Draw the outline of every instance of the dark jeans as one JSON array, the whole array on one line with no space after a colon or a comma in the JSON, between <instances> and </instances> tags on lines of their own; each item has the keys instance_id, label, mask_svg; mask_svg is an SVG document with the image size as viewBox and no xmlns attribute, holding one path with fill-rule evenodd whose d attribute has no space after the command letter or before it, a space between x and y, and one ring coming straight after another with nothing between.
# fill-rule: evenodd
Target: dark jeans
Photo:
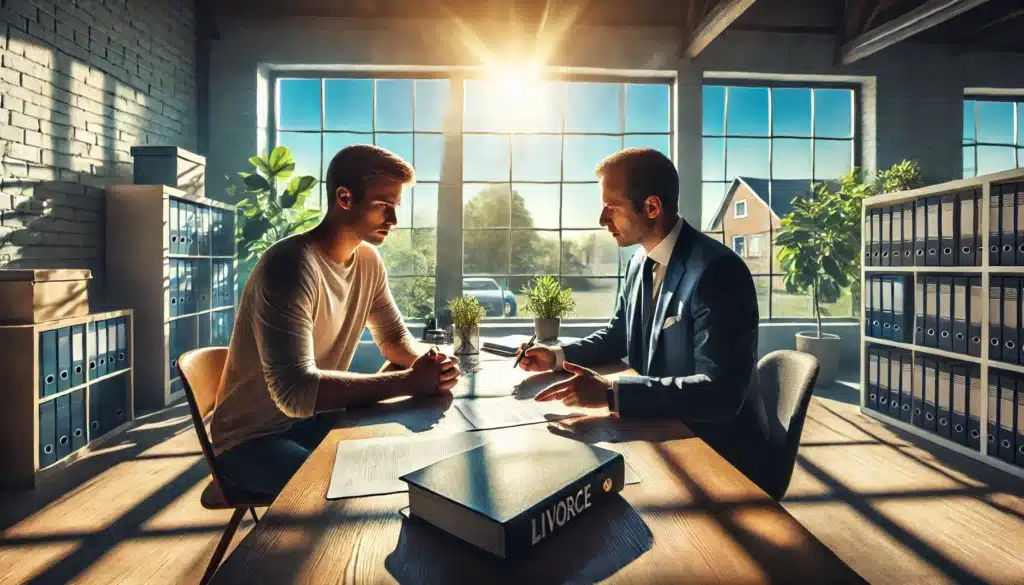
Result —
<instances>
[{"instance_id":1,"label":"dark jeans","mask_svg":"<svg viewBox=\"0 0 1024 585\"><path fill-rule=\"evenodd\" d=\"M217 470L231 488L240 488L247 491L276 497L294 474L331 429L337 417L335 413L324 413L301 421L281 433L255 438L238 445L216 457Z\"/></svg>"}]
</instances>

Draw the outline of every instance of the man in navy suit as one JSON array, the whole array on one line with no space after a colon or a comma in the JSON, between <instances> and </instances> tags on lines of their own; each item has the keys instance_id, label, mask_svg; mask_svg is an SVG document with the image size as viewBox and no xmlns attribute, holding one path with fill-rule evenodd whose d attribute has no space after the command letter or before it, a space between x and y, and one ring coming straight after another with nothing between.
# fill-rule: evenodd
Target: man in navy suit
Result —
<instances>
[{"instance_id":1,"label":"man in navy suit","mask_svg":"<svg viewBox=\"0 0 1024 585\"><path fill-rule=\"evenodd\" d=\"M670 159L654 149L625 149L605 159L597 168L603 204L600 221L621 247L641 245L629 261L613 317L604 328L579 341L559 347L538 346L527 350L519 366L531 372L564 369L575 375L542 391L535 400L562 400L566 405L606 406L620 417L678 417L721 452L730 450L742 434L760 429L764 418L753 379L757 357L758 303L752 276L742 259L726 246L689 225L678 214L679 177ZM610 382L586 367L610 363L625 358L638 374Z\"/></svg>"}]
</instances>

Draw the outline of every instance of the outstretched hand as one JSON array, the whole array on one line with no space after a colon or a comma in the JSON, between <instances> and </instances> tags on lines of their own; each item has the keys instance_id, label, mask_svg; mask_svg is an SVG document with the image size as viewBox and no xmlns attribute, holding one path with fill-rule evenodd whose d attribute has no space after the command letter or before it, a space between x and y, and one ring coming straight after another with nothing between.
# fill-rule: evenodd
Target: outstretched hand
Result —
<instances>
[{"instance_id":1,"label":"outstretched hand","mask_svg":"<svg viewBox=\"0 0 1024 585\"><path fill-rule=\"evenodd\" d=\"M592 370L567 361L563 365L563 369L573 374L569 379L552 384L538 394L533 400L541 401L560 400L567 406L596 407L607 406L607 391L612 388L612 383Z\"/></svg>"}]
</instances>

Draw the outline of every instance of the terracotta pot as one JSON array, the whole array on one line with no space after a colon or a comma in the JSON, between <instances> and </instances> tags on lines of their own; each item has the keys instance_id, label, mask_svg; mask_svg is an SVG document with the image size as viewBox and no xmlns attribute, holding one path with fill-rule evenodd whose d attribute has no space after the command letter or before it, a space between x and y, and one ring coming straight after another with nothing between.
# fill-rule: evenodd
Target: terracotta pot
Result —
<instances>
[{"instance_id":1,"label":"terracotta pot","mask_svg":"<svg viewBox=\"0 0 1024 585\"><path fill-rule=\"evenodd\" d=\"M819 362L819 372L816 383L817 386L829 386L835 382L839 367L841 338L837 335L825 333L819 338L815 331L805 331L796 333L796 350L815 356Z\"/></svg>"}]
</instances>

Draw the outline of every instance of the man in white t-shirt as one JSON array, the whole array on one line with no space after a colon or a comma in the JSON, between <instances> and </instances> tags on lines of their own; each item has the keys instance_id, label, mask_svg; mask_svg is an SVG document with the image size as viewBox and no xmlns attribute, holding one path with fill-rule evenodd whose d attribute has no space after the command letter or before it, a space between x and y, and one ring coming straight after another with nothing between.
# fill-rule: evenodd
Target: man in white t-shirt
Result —
<instances>
[{"instance_id":1,"label":"man in white t-shirt","mask_svg":"<svg viewBox=\"0 0 1024 585\"><path fill-rule=\"evenodd\" d=\"M264 253L251 274L242 293L211 426L211 438L218 470L233 487L275 496L331 428L332 418L320 414L403 395L435 395L452 389L461 373L455 359L433 350L420 355L390 292L384 265L377 249L397 222L396 209L401 203L402 189L414 182L414 171L408 163L387 150L371 145L352 145L341 150L333 157L327 172L328 211L321 223L310 231L280 240ZM362 332L367 325L384 358L405 369L389 373L363 374L347 372Z\"/></svg>"}]
</instances>

